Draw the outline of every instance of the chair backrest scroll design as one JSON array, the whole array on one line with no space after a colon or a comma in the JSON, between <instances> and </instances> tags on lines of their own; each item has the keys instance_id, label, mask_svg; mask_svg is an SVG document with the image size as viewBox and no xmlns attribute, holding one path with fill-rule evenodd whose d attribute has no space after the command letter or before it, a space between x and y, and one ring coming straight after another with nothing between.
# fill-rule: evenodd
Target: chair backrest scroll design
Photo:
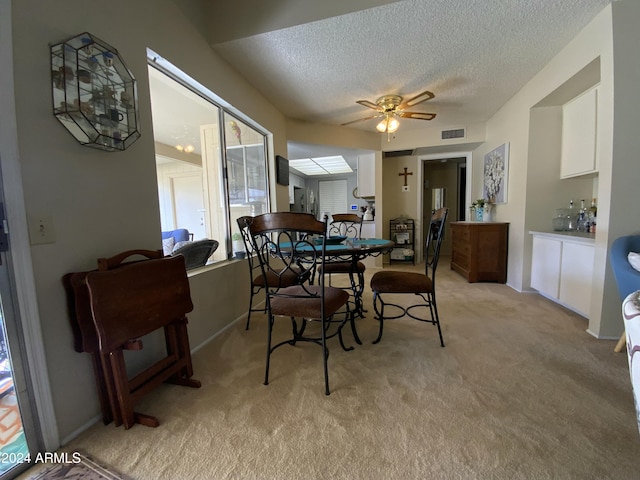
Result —
<instances>
[{"instance_id":1,"label":"chair backrest scroll design","mask_svg":"<svg viewBox=\"0 0 640 480\"><path fill-rule=\"evenodd\" d=\"M295 284L303 285L315 276L316 268L325 256L325 241L326 223L315 219L312 214L288 212L278 212L263 214L252 218L249 228L251 235L254 249L264 277L268 276L278 279L277 285L268 292L267 299L267 307L269 308L270 297L276 294L280 287L291 285L290 277L296 277ZM322 238L322 244L315 244L314 238ZM324 282L321 275L320 281Z\"/></svg>"},{"instance_id":2,"label":"chair backrest scroll design","mask_svg":"<svg viewBox=\"0 0 640 480\"><path fill-rule=\"evenodd\" d=\"M362 222L362 217L356 214L347 213L349 214L333 214L331 223L329 224L328 233L331 236L346 236L350 238L361 238Z\"/></svg>"}]
</instances>

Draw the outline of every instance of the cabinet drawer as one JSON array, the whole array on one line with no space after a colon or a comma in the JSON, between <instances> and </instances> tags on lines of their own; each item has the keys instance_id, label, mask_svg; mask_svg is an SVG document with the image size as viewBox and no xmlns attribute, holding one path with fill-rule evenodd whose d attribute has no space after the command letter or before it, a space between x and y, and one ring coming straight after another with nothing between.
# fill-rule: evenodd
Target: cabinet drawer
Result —
<instances>
[{"instance_id":1,"label":"cabinet drawer","mask_svg":"<svg viewBox=\"0 0 640 480\"><path fill-rule=\"evenodd\" d=\"M470 238L470 232L469 228L465 227L455 227L453 224L451 228L453 237L453 242L464 243L468 243Z\"/></svg>"},{"instance_id":2,"label":"cabinet drawer","mask_svg":"<svg viewBox=\"0 0 640 480\"><path fill-rule=\"evenodd\" d=\"M451 224L452 242L451 269L466 277L469 282L484 281L506 283L506 274L508 231L508 224L496 222L458 222Z\"/></svg>"}]
</instances>

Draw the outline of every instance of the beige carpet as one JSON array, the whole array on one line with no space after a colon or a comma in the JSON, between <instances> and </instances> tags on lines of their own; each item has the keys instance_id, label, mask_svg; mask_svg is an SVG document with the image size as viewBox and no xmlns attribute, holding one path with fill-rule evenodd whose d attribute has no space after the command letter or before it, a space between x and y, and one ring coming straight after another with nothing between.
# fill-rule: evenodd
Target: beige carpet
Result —
<instances>
[{"instance_id":1,"label":"beige carpet","mask_svg":"<svg viewBox=\"0 0 640 480\"><path fill-rule=\"evenodd\" d=\"M585 332L588 321L534 294L519 294L503 284L469 284L449 269L448 259L443 259L437 280L440 310L446 347L440 348L435 327L405 319L387 323L381 344L371 345L378 328L371 311L357 323L364 345L344 353L334 338L330 344L330 397L323 395L321 348L310 344L283 347L273 355L270 386L263 386L266 331L264 317L256 315L248 332L241 321L194 355L195 377L204 385L198 390L168 384L145 398L137 410L158 416L162 425L155 429L137 425L130 430L97 424L64 448L70 451L81 449L136 479L640 479L640 438L635 420L626 355L612 353L616 342L596 340ZM281 320L278 330L281 337L289 333L289 321ZM371 296L368 291L364 305L371 306Z\"/></svg>"}]
</instances>

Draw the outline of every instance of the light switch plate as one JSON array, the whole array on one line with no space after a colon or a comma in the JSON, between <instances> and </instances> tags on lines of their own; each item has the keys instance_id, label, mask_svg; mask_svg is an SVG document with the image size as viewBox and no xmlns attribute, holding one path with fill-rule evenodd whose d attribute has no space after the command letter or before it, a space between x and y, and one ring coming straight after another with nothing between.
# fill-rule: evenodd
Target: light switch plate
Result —
<instances>
[{"instance_id":1,"label":"light switch plate","mask_svg":"<svg viewBox=\"0 0 640 480\"><path fill-rule=\"evenodd\" d=\"M46 244L55 243L56 239L53 223L52 215L48 213L36 215L29 215L28 220L30 240L31 245Z\"/></svg>"}]
</instances>

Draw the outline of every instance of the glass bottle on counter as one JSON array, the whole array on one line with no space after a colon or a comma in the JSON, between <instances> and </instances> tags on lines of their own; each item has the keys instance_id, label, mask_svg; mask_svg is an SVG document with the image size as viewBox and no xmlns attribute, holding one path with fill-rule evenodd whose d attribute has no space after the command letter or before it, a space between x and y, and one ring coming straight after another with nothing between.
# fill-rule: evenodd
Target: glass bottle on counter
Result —
<instances>
[{"instance_id":1,"label":"glass bottle on counter","mask_svg":"<svg viewBox=\"0 0 640 480\"><path fill-rule=\"evenodd\" d=\"M596 198L593 198L588 213L589 224L589 228L588 232L591 233L595 233L596 231L597 215L597 211Z\"/></svg>"},{"instance_id":2,"label":"glass bottle on counter","mask_svg":"<svg viewBox=\"0 0 640 480\"><path fill-rule=\"evenodd\" d=\"M577 216L576 229L582 232L588 232L589 228L588 221L588 215L584 199L582 199L580 208Z\"/></svg>"},{"instance_id":3,"label":"glass bottle on counter","mask_svg":"<svg viewBox=\"0 0 640 480\"><path fill-rule=\"evenodd\" d=\"M573 207L573 199L571 199L569 205L569 207L567 211L566 218L565 230L567 231L571 231L575 230L575 226L576 218L575 211Z\"/></svg>"}]
</instances>

